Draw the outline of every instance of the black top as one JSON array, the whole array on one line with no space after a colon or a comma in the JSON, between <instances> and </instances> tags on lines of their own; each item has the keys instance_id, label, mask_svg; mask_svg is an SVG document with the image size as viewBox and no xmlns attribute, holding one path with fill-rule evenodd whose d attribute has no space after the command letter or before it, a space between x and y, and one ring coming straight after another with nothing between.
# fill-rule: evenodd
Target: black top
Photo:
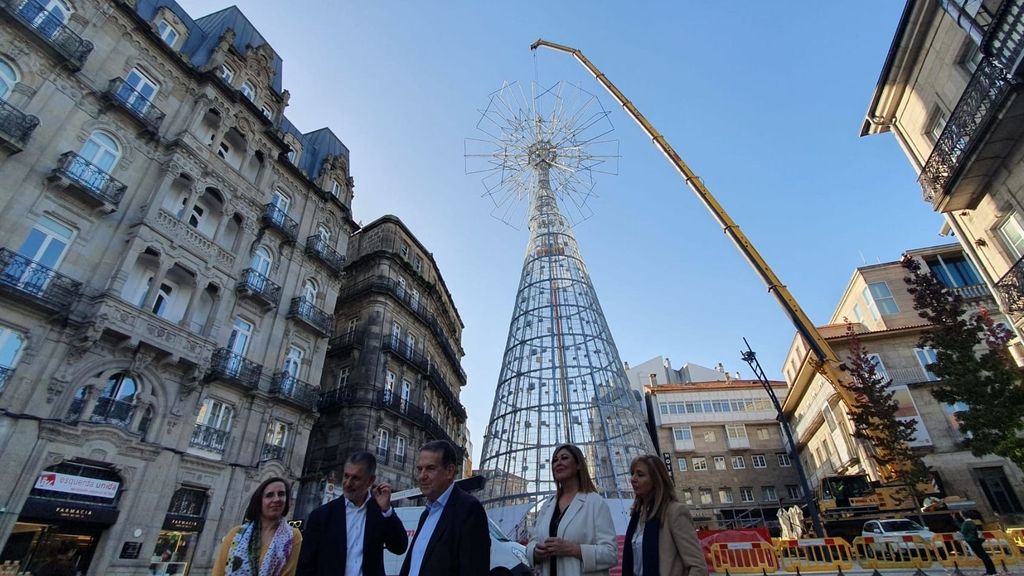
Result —
<instances>
[{"instance_id":1,"label":"black top","mask_svg":"<svg viewBox=\"0 0 1024 576\"><path fill-rule=\"evenodd\" d=\"M555 511L552 515L549 527L549 537L557 537L557 533L560 521L564 513L564 512L560 507L558 502L556 501ZM557 576L557 562L556 564L557 557L552 557L550 561L550 576Z\"/></svg>"}]
</instances>

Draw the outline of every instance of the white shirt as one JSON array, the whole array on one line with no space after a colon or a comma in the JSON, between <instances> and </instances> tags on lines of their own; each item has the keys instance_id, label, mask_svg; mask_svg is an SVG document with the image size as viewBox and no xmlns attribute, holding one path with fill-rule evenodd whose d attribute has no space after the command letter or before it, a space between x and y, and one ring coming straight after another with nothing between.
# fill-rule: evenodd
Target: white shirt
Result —
<instances>
[{"instance_id":1,"label":"white shirt","mask_svg":"<svg viewBox=\"0 0 1024 576\"><path fill-rule=\"evenodd\" d=\"M368 491L366 498L361 506L357 506L351 501L345 498L346 520L346 540L347 550L344 576L362 576L362 563L367 507L367 503L372 496ZM387 518L394 514L392 506L382 517Z\"/></svg>"}]
</instances>

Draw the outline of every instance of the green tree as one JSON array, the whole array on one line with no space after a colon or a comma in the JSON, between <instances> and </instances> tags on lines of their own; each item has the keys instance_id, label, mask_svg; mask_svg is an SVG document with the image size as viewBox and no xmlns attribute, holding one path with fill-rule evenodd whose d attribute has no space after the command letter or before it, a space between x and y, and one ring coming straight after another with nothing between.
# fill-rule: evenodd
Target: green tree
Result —
<instances>
[{"instance_id":1,"label":"green tree","mask_svg":"<svg viewBox=\"0 0 1024 576\"><path fill-rule=\"evenodd\" d=\"M842 383L857 399L857 410L850 413L850 417L854 427L853 436L868 442L872 449L874 459L883 469L883 477L890 481L898 481L915 490L917 485L927 479L928 473L927 468L908 443L915 439L916 420L900 420L897 416L900 406L891 387L891 381L878 373L877 367L859 338L853 325L847 320L846 334L849 350L846 362L840 365L840 369L850 375L850 381Z\"/></svg>"},{"instance_id":2,"label":"green tree","mask_svg":"<svg viewBox=\"0 0 1024 576\"><path fill-rule=\"evenodd\" d=\"M1009 459L1024 468L1024 440L1019 436L1024 427L1024 389L1021 385L1022 372L1009 353L1008 344L1013 334L1004 324L995 322L985 307L970 315L966 312L962 297L949 291L931 272L924 272L918 261L906 256L901 263L910 275L904 279L920 317L933 325L921 338L920 345L934 349L937 359L926 368L940 379L931 392L937 400L950 404L965 403L969 409L956 414L965 445L976 456L995 454Z\"/></svg>"}]
</instances>

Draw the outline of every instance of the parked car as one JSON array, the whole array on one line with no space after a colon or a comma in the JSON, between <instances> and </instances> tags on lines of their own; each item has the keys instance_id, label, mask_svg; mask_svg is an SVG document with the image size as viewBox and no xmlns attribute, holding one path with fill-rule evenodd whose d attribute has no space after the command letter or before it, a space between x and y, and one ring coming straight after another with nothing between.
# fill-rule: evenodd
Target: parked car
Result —
<instances>
[{"instance_id":1,"label":"parked car","mask_svg":"<svg viewBox=\"0 0 1024 576\"><path fill-rule=\"evenodd\" d=\"M488 520L490 531L491 543L489 576L532 576L532 570L528 567L525 546L508 539L496 524ZM419 518L425 508L421 506L412 506L408 507L394 507L395 512L401 520L409 536L410 546L418 524ZM390 576L398 576L406 554L397 555L385 550L384 554L385 572Z\"/></svg>"},{"instance_id":2,"label":"parked car","mask_svg":"<svg viewBox=\"0 0 1024 576\"><path fill-rule=\"evenodd\" d=\"M921 537L925 542L930 543L934 535L932 531L925 527L909 519L885 519L881 520L872 520L865 523L862 532L862 536L909 536L916 535Z\"/></svg>"}]
</instances>

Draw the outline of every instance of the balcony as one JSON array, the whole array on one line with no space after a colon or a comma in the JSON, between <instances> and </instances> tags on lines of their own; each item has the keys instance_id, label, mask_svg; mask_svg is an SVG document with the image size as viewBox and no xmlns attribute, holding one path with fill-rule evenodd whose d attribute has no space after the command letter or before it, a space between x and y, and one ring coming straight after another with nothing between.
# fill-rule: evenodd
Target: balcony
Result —
<instances>
[{"instance_id":1,"label":"balcony","mask_svg":"<svg viewBox=\"0 0 1024 576\"><path fill-rule=\"evenodd\" d=\"M52 172L50 179L61 181L68 190L78 192L85 200L102 207L111 212L115 210L126 192L126 185L114 178L105 171L73 152L69 151L60 156L57 167Z\"/></svg>"},{"instance_id":2,"label":"balcony","mask_svg":"<svg viewBox=\"0 0 1024 576\"><path fill-rule=\"evenodd\" d=\"M331 338L329 342L328 353L332 355L339 354L353 348L361 348L363 343L363 332L360 330L354 330Z\"/></svg>"},{"instance_id":3,"label":"balcony","mask_svg":"<svg viewBox=\"0 0 1024 576\"><path fill-rule=\"evenodd\" d=\"M283 461L286 451L285 447L269 443L265 443L262 449L260 461L263 462L273 460Z\"/></svg>"},{"instance_id":4,"label":"balcony","mask_svg":"<svg viewBox=\"0 0 1024 576\"><path fill-rule=\"evenodd\" d=\"M48 312L56 314L66 314L77 299L81 288L81 283L74 280L6 248L0 248L0 292L29 303Z\"/></svg>"},{"instance_id":5,"label":"balcony","mask_svg":"<svg viewBox=\"0 0 1024 576\"><path fill-rule=\"evenodd\" d=\"M340 254L328 245L326 241L319 235L312 235L307 238L305 253L318 259L337 275L342 273L345 262L345 256Z\"/></svg>"},{"instance_id":6,"label":"balcony","mask_svg":"<svg viewBox=\"0 0 1024 576\"><path fill-rule=\"evenodd\" d=\"M25 114L4 100L0 99L0 143L12 153L20 152L26 146L30 136L39 123L38 117Z\"/></svg>"},{"instance_id":7,"label":"balcony","mask_svg":"<svg viewBox=\"0 0 1024 576\"><path fill-rule=\"evenodd\" d=\"M196 424L191 436L189 446L193 448L197 448L203 451L219 454L223 454L226 446L229 435L229 431L209 426Z\"/></svg>"},{"instance_id":8,"label":"balcony","mask_svg":"<svg viewBox=\"0 0 1024 576\"><path fill-rule=\"evenodd\" d=\"M165 117L165 113L158 108L145 96L123 78L114 78L109 82L108 89L103 95L104 99L116 105L141 124L144 130L154 136L158 133L160 127Z\"/></svg>"},{"instance_id":9,"label":"balcony","mask_svg":"<svg viewBox=\"0 0 1024 576\"><path fill-rule=\"evenodd\" d=\"M428 362L427 358L399 339L394 337L385 338L381 348L383 352L389 352L395 354L417 369L423 374L428 374Z\"/></svg>"},{"instance_id":10,"label":"balcony","mask_svg":"<svg viewBox=\"0 0 1024 576\"><path fill-rule=\"evenodd\" d=\"M429 367L428 376L435 389L456 415L460 422L465 422L467 415L465 408L454 394L452 389L436 366L433 365Z\"/></svg>"},{"instance_id":11,"label":"balcony","mask_svg":"<svg viewBox=\"0 0 1024 576\"><path fill-rule=\"evenodd\" d=\"M352 406L357 404L354 401L354 396L351 389L341 388L321 393L318 403L318 411L322 413L344 406Z\"/></svg>"},{"instance_id":12,"label":"balcony","mask_svg":"<svg viewBox=\"0 0 1024 576\"><path fill-rule=\"evenodd\" d=\"M130 426L136 407L133 402L118 400L107 397L101 397L97 399L94 409L89 419L92 422L114 425L126 429Z\"/></svg>"},{"instance_id":13,"label":"balcony","mask_svg":"<svg viewBox=\"0 0 1024 576\"><path fill-rule=\"evenodd\" d=\"M921 172L919 179L924 197L937 211L944 212L976 208L991 177L999 167L1024 130L1024 102L1014 96L1014 88L1024 37L1020 32L1024 19L1024 3L1020 0L1006 0L986 33L980 51L987 55L978 66L960 97Z\"/></svg>"},{"instance_id":14,"label":"balcony","mask_svg":"<svg viewBox=\"0 0 1024 576\"><path fill-rule=\"evenodd\" d=\"M287 215L285 211L271 203L267 203L261 218L261 223L263 227L275 230L285 237L287 241L294 242L297 240L298 230L298 223Z\"/></svg>"},{"instance_id":15,"label":"balcony","mask_svg":"<svg viewBox=\"0 0 1024 576\"><path fill-rule=\"evenodd\" d=\"M421 407L413 404L399 395L387 390L381 390L375 399L374 406L376 408L387 410L422 428L431 439L444 439L454 443L450 436L445 431L443 426Z\"/></svg>"},{"instance_id":16,"label":"balcony","mask_svg":"<svg viewBox=\"0 0 1024 576\"><path fill-rule=\"evenodd\" d=\"M927 372L919 366L903 368L887 368L884 376L891 379L891 385L912 385L937 380L937 378Z\"/></svg>"},{"instance_id":17,"label":"balcony","mask_svg":"<svg viewBox=\"0 0 1024 576\"><path fill-rule=\"evenodd\" d=\"M60 17L47 10L44 4L36 0L0 0L0 10L7 15L24 26L44 42L47 47L65 60L75 72L80 70L93 49L93 44L77 35L65 25Z\"/></svg>"},{"instance_id":18,"label":"balcony","mask_svg":"<svg viewBox=\"0 0 1024 576\"><path fill-rule=\"evenodd\" d=\"M332 334L332 316L315 306L303 297L292 298L287 317L296 319L321 336L328 337Z\"/></svg>"},{"instance_id":19,"label":"balcony","mask_svg":"<svg viewBox=\"0 0 1024 576\"><path fill-rule=\"evenodd\" d=\"M1008 313L1018 316L1024 314L1024 258L1021 258L1012 266L996 284L996 288L999 292L1003 299Z\"/></svg>"},{"instance_id":20,"label":"balcony","mask_svg":"<svg viewBox=\"0 0 1024 576\"><path fill-rule=\"evenodd\" d=\"M259 272L251 268L244 270L241 278L236 286L236 291L240 296L247 297L266 307L273 307L277 306L280 300L281 292L281 287Z\"/></svg>"},{"instance_id":21,"label":"balcony","mask_svg":"<svg viewBox=\"0 0 1024 576\"><path fill-rule=\"evenodd\" d=\"M289 401L302 409L313 410L317 407L319 395L317 387L296 378L285 371L281 371L273 375L269 393L274 396Z\"/></svg>"},{"instance_id":22,"label":"balcony","mask_svg":"<svg viewBox=\"0 0 1024 576\"><path fill-rule=\"evenodd\" d=\"M988 298L991 298L991 294L985 284L974 284L965 286L953 287L947 288L951 293L959 295L966 301L971 301Z\"/></svg>"},{"instance_id":23,"label":"balcony","mask_svg":"<svg viewBox=\"0 0 1024 576\"><path fill-rule=\"evenodd\" d=\"M387 449L382 447L378 446L375 451L376 460L378 464L388 464L388 457L389 453Z\"/></svg>"},{"instance_id":24,"label":"balcony","mask_svg":"<svg viewBox=\"0 0 1024 576\"><path fill-rule=\"evenodd\" d=\"M250 361L226 348L218 348L212 355L210 368L206 376L207 381L217 380L237 386L246 391L252 392L258 389L259 381L262 371L262 366L254 362Z\"/></svg>"},{"instance_id":25,"label":"balcony","mask_svg":"<svg viewBox=\"0 0 1024 576\"><path fill-rule=\"evenodd\" d=\"M749 437L745 436L741 437L731 437L727 434L726 436L728 448L733 450L742 449L750 449L750 444Z\"/></svg>"}]
</instances>

